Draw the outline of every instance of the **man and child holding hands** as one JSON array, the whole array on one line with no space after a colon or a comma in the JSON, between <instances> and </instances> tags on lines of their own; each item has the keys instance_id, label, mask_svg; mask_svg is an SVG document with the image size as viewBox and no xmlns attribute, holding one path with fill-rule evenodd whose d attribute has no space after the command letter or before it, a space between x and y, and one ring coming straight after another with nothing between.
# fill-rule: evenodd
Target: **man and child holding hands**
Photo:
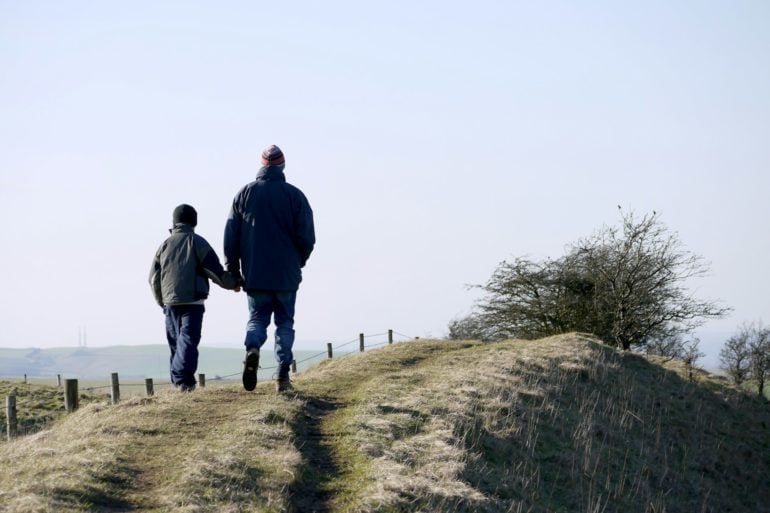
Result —
<instances>
[{"instance_id":1,"label":"man and child holding hands","mask_svg":"<svg viewBox=\"0 0 770 513\"><path fill-rule=\"evenodd\" d=\"M277 390L281 392L292 389L289 372L293 356L294 331L293 327L296 296L302 278L301 271L312 252L315 242L313 214L307 198L298 188L286 182L284 173L285 159L281 150L273 144L263 151L260 169L255 180L243 187L235 197L225 226L224 243L224 268L215 252L204 238L194 232L198 214L191 205L181 204L173 211L171 235L165 240L156 253L150 273L150 284L156 300L164 309L167 339L171 353L170 370L172 383L181 391L192 391L196 385L195 377L205 300L209 291L209 279L224 289L247 292L249 317L245 339L246 355L242 377L244 389L251 391L256 387L260 349L267 339L267 330L272 318L275 325L275 355L278 365Z\"/></svg>"}]
</instances>

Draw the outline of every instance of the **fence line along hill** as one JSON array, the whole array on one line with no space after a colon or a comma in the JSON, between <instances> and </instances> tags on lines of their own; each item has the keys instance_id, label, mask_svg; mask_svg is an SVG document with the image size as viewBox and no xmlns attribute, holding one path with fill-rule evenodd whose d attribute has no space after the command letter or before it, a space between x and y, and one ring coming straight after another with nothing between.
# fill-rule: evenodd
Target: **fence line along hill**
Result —
<instances>
[{"instance_id":1,"label":"fence line along hill","mask_svg":"<svg viewBox=\"0 0 770 513\"><path fill-rule=\"evenodd\" d=\"M770 408L766 401L736 391L704 374L692 384L680 369L631 354L623 354L586 337L566 335L541 340L494 343L427 341L399 344L337 360L327 360L295 378L295 394L277 395L271 383L263 382L250 394L233 385L181 394L169 391L112 405L94 402L54 422L49 429L0 445L0 512L70 511L269 512L630 512L770 512Z\"/></svg>"}]
</instances>

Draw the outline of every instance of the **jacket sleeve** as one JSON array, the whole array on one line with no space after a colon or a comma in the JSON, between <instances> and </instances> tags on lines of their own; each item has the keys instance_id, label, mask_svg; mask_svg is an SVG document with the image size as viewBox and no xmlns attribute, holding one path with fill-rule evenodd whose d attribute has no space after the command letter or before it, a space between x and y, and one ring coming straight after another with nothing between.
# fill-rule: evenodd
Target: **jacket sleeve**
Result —
<instances>
[{"instance_id":1,"label":"jacket sleeve","mask_svg":"<svg viewBox=\"0 0 770 513\"><path fill-rule=\"evenodd\" d=\"M237 278L231 273L224 270L216 253L204 238L196 238L196 256L200 266L205 276L221 287L230 290L235 289L239 284Z\"/></svg>"},{"instance_id":2,"label":"jacket sleeve","mask_svg":"<svg viewBox=\"0 0 770 513\"><path fill-rule=\"evenodd\" d=\"M315 235L313 213L309 203L303 193L299 192L300 199L295 228L295 243L300 256L300 266L304 267L314 248L315 242Z\"/></svg>"},{"instance_id":3,"label":"jacket sleeve","mask_svg":"<svg viewBox=\"0 0 770 513\"><path fill-rule=\"evenodd\" d=\"M161 249L159 248L153 260L150 272L149 281L153 295L157 303L162 307L163 305L161 282L161 270L160 257Z\"/></svg>"},{"instance_id":4,"label":"jacket sleeve","mask_svg":"<svg viewBox=\"0 0 770 513\"><path fill-rule=\"evenodd\" d=\"M240 276L240 249L242 216L238 204L241 195L239 193L234 200L226 223L224 237L224 248L225 266L227 270L237 276Z\"/></svg>"}]
</instances>

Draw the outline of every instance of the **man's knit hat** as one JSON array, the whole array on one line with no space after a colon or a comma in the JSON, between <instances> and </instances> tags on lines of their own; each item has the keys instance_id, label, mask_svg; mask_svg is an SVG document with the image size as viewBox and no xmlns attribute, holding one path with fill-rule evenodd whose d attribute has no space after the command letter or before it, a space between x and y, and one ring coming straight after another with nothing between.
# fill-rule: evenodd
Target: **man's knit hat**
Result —
<instances>
[{"instance_id":1,"label":"man's knit hat","mask_svg":"<svg viewBox=\"0 0 770 513\"><path fill-rule=\"evenodd\" d=\"M285 159L283 153L279 147L275 145L271 145L265 149L262 153L261 158L261 162L263 166L283 166L285 163Z\"/></svg>"},{"instance_id":2,"label":"man's knit hat","mask_svg":"<svg viewBox=\"0 0 770 513\"><path fill-rule=\"evenodd\" d=\"M186 204L181 204L174 209L173 214L173 223L174 225L182 223L187 224L193 227L197 226L197 213L195 209L191 206Z\"/></svg>"}]
</instances>

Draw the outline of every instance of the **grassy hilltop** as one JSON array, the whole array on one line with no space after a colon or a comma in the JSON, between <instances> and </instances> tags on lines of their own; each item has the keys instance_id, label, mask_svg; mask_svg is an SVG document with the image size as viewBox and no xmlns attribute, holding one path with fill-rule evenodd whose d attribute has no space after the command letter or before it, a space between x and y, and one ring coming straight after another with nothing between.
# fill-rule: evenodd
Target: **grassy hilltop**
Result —
<instances>
[{"instance_id":1,"label":"grassy hilltop","mask_svg":"<svg viewBox=\"0 0 770 513\"><path fill-rule=\"evenodd\" d=\"M253 394L233 385L186 394L166 392L151 398L131 398L115 406L94 402L56 421L50 429L0 446L0 511L19 512L47 511L342 512L770 512L770 404L701 375L696 384L684 380L682 369L630 354L621 354L586 337L566 335L535 341L511 341L499 343L428 341L399 344L338 360L325 361L295 378L296 394L277 396L270 383L261 383Z\"/></svg>"}]
</instances>

